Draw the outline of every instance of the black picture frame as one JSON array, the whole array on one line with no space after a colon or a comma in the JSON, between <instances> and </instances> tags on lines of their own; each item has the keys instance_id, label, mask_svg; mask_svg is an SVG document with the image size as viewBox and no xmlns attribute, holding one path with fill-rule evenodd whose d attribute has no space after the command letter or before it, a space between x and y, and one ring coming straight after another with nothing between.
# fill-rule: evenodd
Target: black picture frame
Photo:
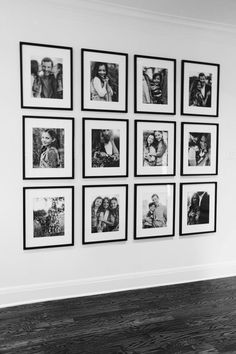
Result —
<instances>
[{"instance_id":1,"label":"black picture frame","mask_svg":"<svg viewBox=\"0 0 236 354\"><path fill-rule=\"evenodd\" d=\"M176 115L176 59L160 57L140 55L134 55L134 113L157 114L161 114ZM146 74L148 81L148 89L149 93L145 103L144 101L143 80L143 68L147 68L152 69L162 69L155 73L161 72L160 80L161 84L159 82L158 86L161 85L161 86L157 93L157 87L155 91L153 84L153 89L150 88L151 80L150 75ZM163 91L167 93L163 96Z\"/></svg>"},{"instance_id":2,"label":"black picture frame","mask_svg":"<svg viewBox=\"0 0 236 354\"><path fill-rule=\"evenodd\" d=\"M135 153L134 160L134 171L135 177L142 177L165 176L174 176L176 173L176 122L172 121L146 120L135 120L134 123L134 149ZM160 161L157 163L151 161L149 167L147 162L146 165L148 166L144 166L145 162L144 155L144 129L151 132L150 136L151 135L155 135L155 131L161 132L166 135L166 142L163 136L162 141L163 141L162 145L166 147L165 148L163 155L158 157Z\"/></svg>"},{"instance_id":3,"label":"black picture frame","mask_svg":"<svg viewBox=\"0 0 236 354\"><path fill-rule=\"evenodd\" d=\"M83 172L83 178L106 178L110 177L115 178L124 177L128 177L129 145L129 119L95 118L87 118L83 118L83 133L82 140L83 162L82 170ZM112 154L114 158L110 162L111 156L107 154L103 157L94 159L93 154L93 134L98 133L103 129L108 129L114 132L112 141L112 144L119 144L114 149L118 149L118 154ZM97 157L101 152L96 151ZM115 133L117 137L114 137ZM111 166L112 163L115 166Z\"/></svg>"},{"instance_id":4,"label":"black picture frame","mask_svg":"<svg viewBox=\"0 0 236 354\"><path fill-rule=\"evenodd\" d=\"M83 185L82 188L82 245L91 244L117 242L127 241L128 237L128 184L111 184L107 185ZM102 199L110 198L110 200L115 197L117 199L119 208L118 221L118 228L107 232L95 230L95 231L91 228L93 227L88 220L92 221L92 213L91 208L96 199ZM122 225L120 221L124 223ZM119 232L116 234L113 232ZM95 228L98 226L96 224ZM118 193L120 193L118 197Z\"/></svg>"},{"instance_id":5,"label":"black picture frame","mask_svg":"<svg viewBox=\"0 0 236 354\"><path fill-rule=\"evenodd\" d=\"M62 46L29 42L19 42L20 56L20 75L21 97L21 108L39 109L62 110L73 110L73 104L73 51L72 47ZM46 98L39 96L39 91L36 97L32 96L32 88L30 84L31 80L31 75L33 64L31 63L36 61L38 62L38 68L32 71L36 70L40 75L36 74L38 79L41 75L42 71L39 69L41 65L38 61L48 57L52 59L53 58L60 59L59 63L61 63L63 72L63 91L62 96ZM30 63L32 65L30 70Z\"/></svg>"},{"instance_id":6,"label":"black picture frame","mask_svg":"<svg viewBox=\"0 0 236 354\"><path fill-rule=\"evenodd\" d=\"M134 184L134 239L138 240L168 237L175 237L175 211L176 189L176 183L143 183L141 184ZM150 204L155 204L154 199L153 199L156 195L159 201L161 200L160 204L163 215L165 209L165 219L163 223L161 220L155 220L154 210L150 210L153 206ZM147 220L143 218L144 212L144 208ZM150 196L150 202L146 199ZM168 226L169 217L171 220ZM163 204L163 200L165 200L166 204ZM149 212L146 214L147 210ZM168 208L165 207L168 205Z\"/></svg>"},{"instance_id":7,"label":"black picture frame","mask_svg":"<svg viewBox=\"0 0 236 354\"><path fill-rule=\"evenodd\" d=\"M182 60L181 67L181 115L198 116L219 117L219 98L220 76L220 66L219 64L204 62L188 60ZM201 88L200 77L205 77L208 81L205 86L205 88ZM202 93L204 89L204 94Z\"/></svg>"},{"instance_id":8,"label":"black picture frame","mask_svg":"<svg viewBox=\"0 0 236 354\"><path fill-rule=\"evenodd\" d=\"M74 246L74 186L47 186L41 187L23 187L23 250L41 249L46 248L59 247ZM62 205L65 201L65 208L63 209L57 208L58 213L62 214L56 220L58 223L55 222L55 212L53 219L53 225L48 225L48 220L42 223L42 219L46 217L45 214L50 215L48 207L47 212L43 209L41 204L39 210L40 218L35 216L34 209L42 199L45 204L49 199L58 201ZM42 216L42 210L46 213ZM61 233L63 229L64 235ZM66 210L67 215L64 214ZM65 224L67 228L65 231ZM64 222L66 218L66 223Z\"/></svg>"},{"instance_id":9,"label":"black picture frame","mask_svg":"<svg viewBox=\"0 0 236 354\"><path fill-rule=\"evenodd\" d=\"M23 180L36 180L34 179L42 180L74 179L74 117L61 117L24 115L22 121L22 140L23 146L22 150ZM50 168L48 165L47 168L32 168L35 153L36 153L39 158L40 151L35 152L34 142L34 130L41 131L46 129L57 131L63 131L63 143L65 139L67 143L67 148L64 147L56 150L59 160L62 160L62 154L63 156L63 167L60 162L60 168Z\"/></svg>"},{"instance_id":10,"label":"black picture frame","mask_svg":"<svg viewBox=\"0 0 236 354\"><path fill-rule=\"evenodd\" d=\"M91 49L82 48L81 51L81 110L84 111L117 112L128 113L128 54L119 52ZM91 87L90 85L92 72L91 63L104 63L108 64L115 65L114 73L119 67L117 82L113 82L113 92L112 97L114 97L112 101L103 100L97 99L91 100ZM108 83L112 82L112 79L109 74L109 79Z\"/></svg>"},{"instance_id":11,"label":"black picture frame","mask_svg":"<svg viewBox=\"0 0 236 354\"><path fill-rule=\"evenodd\" d=\"M217 224L217 182L189 182L187 183L180 183L180 209L179 232L180 236L184 236L202 234L212 233L216 232ZM192 203L196 203L196 205L192 205ZM197 193L199 195L197 198Z\"/></svg>"},{"instance_id":12,"label":"black picture frame","mask_svg":"<svg viewBox=\"0 0 236 354\"><path fill-rule=\"evenodd\" d=\"M214 175L218 175L218 157L219 135L219 123L204 123L182 122L181 125L181 176L193 176Z\"/></svg>"}]
</instances>

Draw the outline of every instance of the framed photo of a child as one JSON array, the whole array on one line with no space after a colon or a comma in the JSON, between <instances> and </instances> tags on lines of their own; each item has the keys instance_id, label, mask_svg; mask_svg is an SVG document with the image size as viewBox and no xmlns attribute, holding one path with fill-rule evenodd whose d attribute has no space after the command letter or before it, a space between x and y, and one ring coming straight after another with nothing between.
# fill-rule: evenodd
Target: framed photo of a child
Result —
<instances>
[{"instance_id":1,"label":"framed photo of a child","mask_svg":"<svg viewBox=\"0 0 236 354\"><path fill-rule=\"evenodd\" d=\"M125 119L91 118L83 118L83 178L120 177L128 177L128 135L129 121Z\"/></svg>"},{"instance_id":2,"label":"framed photo of a child","mask_svg":"<svg viewBox=\"0 0 236 354\"><path fill-rule=\"evenodd\" d=\"M67 187L63 186L56 187L23 187L23 250L30 249L68 246L74 246L74 187L72 186Z\"/></svg>"},{"instance_id":3,"label":"framed photo of a child","mask_svg":"<svg viewBox=\"0 0 236 354\"><path fill-rule=\"evenodd\" d=\"M127 79L128 67L128 54L107 51L88 49L81 49L81 95L82 93L81 102L81 109L87 111L99 111L122 112L127 112L128 106L127 93L128 95L128 83Z\"/></svg>"},{"instance_id":4,"label":"framed photo of a child","mask_svg":"<svg viewBox=\"0 0 236 354\"><path fill-rule=\"evenodd\" d=\"M23 116L23 179L74 179L74 118L51 117L31 116Z\"/></svg>"},{"instance_id":5,"label":"framed photo of a child","mask_svg":"<svg viewBox=\"0 0 236 354\"><path fill-rule=\"evenodd\" d=\"M161 183L155 184L149 183L151 184L135 184L134 197L134 239L141 239L174 236L175 232L175 183Z\"/></svg>"},{"instance_id":6,"label":"framed photo of a child","mask_svg":"<svg viewBox=\"0 0 236 354\"><path fill-rule=\"evenodd\" d=\"M189 123L181 123L181 175L218 175L218 124L204 123Z\"/></svg>"},{"instance_id":7,"label":"framed photo of a child","mask_svg":"<svg viewBox=\"0 0 236 354\"><path fill-rule=\"evenodd\" d=\"M68 47L34 43L20 42L20 64L21 86L21 108L49 109L66 110L73 110L73 93L72 70L72 48Z\"/></svg>"},{"instance_id":8,"label":"framed photo of a child","mask_svg":"<svg viewBox=\"0 0 236 354\"><path fill-rule=\"evenodd\" d=\"M134 58L134 106L135 113L175 114L176 110L176 60L174 59L147 56L135 55Z\"/></svg>"},{"instance_id":9,"label":"framed photo of a child","mask_svg":"<svg viewBox=\"0 0 236 354\"><path fill-rule=\"evenodd\" d=\"M205 116L218 117L219 105L219 87L220 65L211 63L193 61L183 60L182 63L182 90L181 113L183 115Z\"/></svg>"}]
</instances>

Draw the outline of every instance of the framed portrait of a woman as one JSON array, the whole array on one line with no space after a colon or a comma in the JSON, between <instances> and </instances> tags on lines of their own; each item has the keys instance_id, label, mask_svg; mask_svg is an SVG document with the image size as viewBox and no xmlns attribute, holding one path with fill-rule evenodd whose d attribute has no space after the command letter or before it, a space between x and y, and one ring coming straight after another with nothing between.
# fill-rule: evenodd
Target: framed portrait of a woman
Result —
<instances>
[{"instance_id":1,"label":"framed portrait of a woman","mask_svg":"<svg viewBox=\"0 0 236 354\"><path fill-rule=\"evenodd\" d=\"M82 95L81 100L82 105L81 109L87 111L99 111L122 112L127 112L128 106L127 95L128 83L127 79L128 65L128 54L107 51L88 49L81 49L81 91Z\"/></svg>"},{"instance_id":2,"label":"framed portrait of a woman","mask_svg":"<svg viewBox=\"0 0 236 354\"><path fill-rule=\"evenodd\" d=\"M176 161L175 163L176 145L176 123L174 122L144 120L135 120L135 176L171 176L175 175L175 169Z\"/></svg>"}]
</instances>

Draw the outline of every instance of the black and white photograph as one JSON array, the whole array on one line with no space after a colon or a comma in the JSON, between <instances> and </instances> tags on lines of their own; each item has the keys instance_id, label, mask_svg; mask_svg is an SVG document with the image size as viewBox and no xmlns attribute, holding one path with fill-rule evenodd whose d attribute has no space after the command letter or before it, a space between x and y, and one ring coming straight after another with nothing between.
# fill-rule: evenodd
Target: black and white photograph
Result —
<instances>
[{"instance_id":1,"label":"black and white photograph","mask_svg":"<svg viewBox=\"0 0 236 354\"><path fill-rule=\"evenodd\" d=\"M83 118L83 178L90 177L96 178L101 177L126 177L128 174L128 120L118 119L113 119L105 118L107 119L93 118Z\"/></svg>"},{"instance_id":2,"label":"black and white photograph","mask_svg":"<svg viewBox=\"0 0 236 354\"><path fill-rule=\"evenodd\" d=\"M134 210L135 228L134 238L137 239L161 237L174 236L175 205L175 184L173 183L165 184L162 183L158 184L135 184Z\"/></svg>"},{"instance_id":3,"label":"black and white photograph","mask_svg":"<svg viewBox=\"0 0 236 354\"><path fill-rule=\"evenodd\" d=\"M24 249L44 248L51 247L68 246L73 245L74 241L73 231L74 193L74 187L25 187L23 190L24 212Z\"/></svg>"},{"instance_id":4,"label":"black and white photograph","mask_svg":"<svg viewBox=\"0 0 236 354\"><path fill-rule=\"evenodd\" d=\"M154 121L146 120L144 121L140 120L135 120L135 176L175 175L175 157L176 123L174 122Z\"/></svg>"},{"instance_id":5,"label":"black and white photograph","mask_svg":"<svg viewBox=\"0 0 236 354\"><path fill-rule=\"evenodd\" d=\"M175 83L176 79L175 75L176 61L175 59L162 58L134 55L135 77L135 112L138 113L175 114Z\"/></svg>"},{"instance_id":6,"label":"black and white photograph","mask_svg":"<svg viewBox=\"0 0 236 354\"><path fill-rule=\"evenodd\" d=\"M21 85L22 91L21 102L22 108L68 109L72 109L72 48L66 47L52 46L40 44L20 42L21 77Z\"/></svg>"},{"instance_id":7,"label":"black and white photograph","mask_svg":"<svg viewBox=\"0 0 236 354\"><path fill-rule=\"evenodd\" d=\"M101 185L99 186L83 186L83 243L93 243L117 241L127 240L127 203L128 193L127 195L128 185Z\"/></svg>"},{"instance_id":8,"label":"black and white photograph","mask_svg":"<svg viewBox=\"0 0 236 354\"><path fill-rule=\"evenodd\" d=\"M82 49L81 53L82 59L82 110L95 110L110 111L127 112L127 67L128 63L127 61L128 55L124 53L111 52L88 49Z\"/></svg>"},{"instance_id":9,"label":"black and white photograph","mask_svg":"<svg viewBox=\"0 0 236 354\"><path fill-rule=\"evenodd\" d=\"M204 123L181 123L181 157L181 175L214 175L218 174L218 124Z\"/></svg>"},{"instance_id":10,"label":"black and white photograph","mask_svg":"<svg viewBox=\"0 0 236 354\"><path fill-rule=\"evenodd\" d=\"M181 113L188 115L195 115L218 116L218 107L219 85L219 64L214 64L197 62L189 61L182 61L182 106Z\"/></svg>"},{"instance_id":11,"label":"black and white photograph","mask_svg":"<svg viewBox=\"0 0 236 354\"><path fill-rule=\"evenodd\" d=\"M45 179L74 178L74 118L49 117L29 116L23 116L23 179Z\"/></svg>"},{"instance_id":12,"label":"black and white photograph","mask_svg":"<svg viewBox=\"0 0 236 354\"><path fill-rule=\"evenodd\" d=\"M217 186L216 182L203 182L199 183L180 183L180 235L190 234L210 232L216 232L216 198Z\"/></svg>"}]
</instances>

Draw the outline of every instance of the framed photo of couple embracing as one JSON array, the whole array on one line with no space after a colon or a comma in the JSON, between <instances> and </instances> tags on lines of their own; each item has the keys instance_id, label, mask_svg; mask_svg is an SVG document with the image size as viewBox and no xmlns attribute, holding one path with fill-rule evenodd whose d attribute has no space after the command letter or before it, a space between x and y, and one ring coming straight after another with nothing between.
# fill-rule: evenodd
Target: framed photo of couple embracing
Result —
<instances>
[{"instance_id":1,"label":"framed photo of couple embracing","mask_svg":"<svg viewBox=\"0 0 236 354\"><path fill-rule=\"evenodd\" d=\"M144 121L140 120L135 120L135 176L171 176L175 175L175 169L176 161L175 163L176 145L176 122L155 121L147 120Z\"/></svg>"},{"instance_id":2,"label":"framed photo of couple embracing","mask_svg":"<svg viewBox=\"0 0 236 354\"><path fill-rule=\"evenodd\" d=\"M216 64L183 60L182 63L182 91L181 114L186 115L205 116L218 117L219 97L219 85L220 65Z\"/></svg>"},{"instance_id":3,"label":"framed photo of couple embracing","mask_svg":"<svg viewBox=\"0 0 236 354\"><path fill-rule=\"evenodd\" d=\"M134 204L135 208L134 213L134 239L141 239L174 236L175 222L175 183L164 184L163 182L158 184L135 184L134 199Z\"/></svg>"}]
</instances>

